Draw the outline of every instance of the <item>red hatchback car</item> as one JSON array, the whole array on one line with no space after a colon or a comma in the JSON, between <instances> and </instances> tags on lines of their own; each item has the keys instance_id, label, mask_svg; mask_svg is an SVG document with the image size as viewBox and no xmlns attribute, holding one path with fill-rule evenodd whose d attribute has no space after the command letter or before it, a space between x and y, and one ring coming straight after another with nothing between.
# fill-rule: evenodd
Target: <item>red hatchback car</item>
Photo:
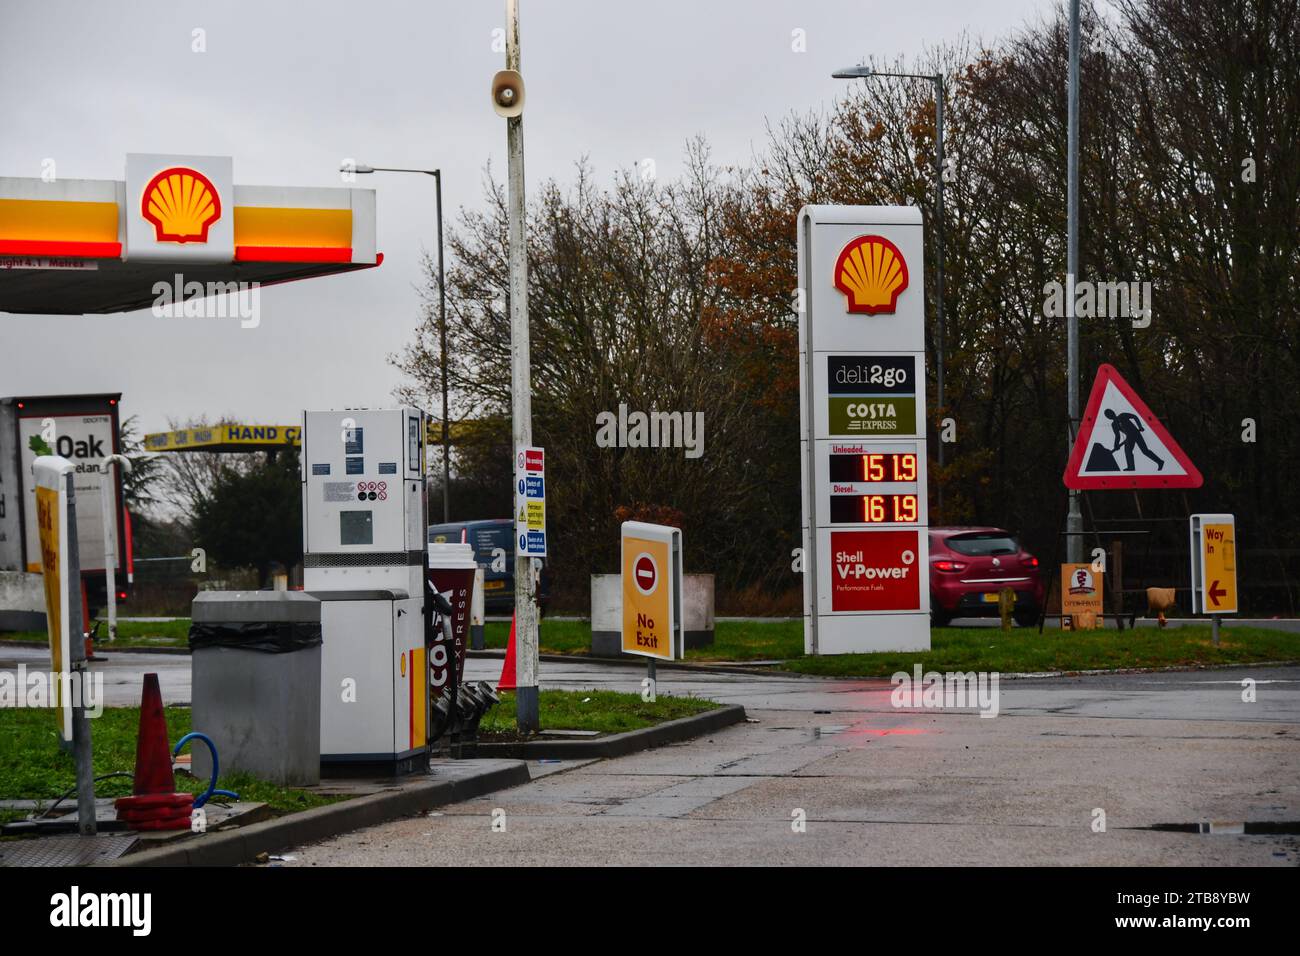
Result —
<instances>
[{"instance_id":1,"label":"red hatchback car","mask_svg":"<svg viewBox=\"0 0 1300 956\"><path fill-rule=\"evenodd\" d=\"M1023 549L1013 535L1004 530L990 527L929 528L931 611L932 625L943 626L956 617L998 616L998 591L1009 586L1015 590L1014 621L1021 626L1030 626L1036 622L1043 604L1044 590L1038 559Z\"/></svg>"}]
</instances>

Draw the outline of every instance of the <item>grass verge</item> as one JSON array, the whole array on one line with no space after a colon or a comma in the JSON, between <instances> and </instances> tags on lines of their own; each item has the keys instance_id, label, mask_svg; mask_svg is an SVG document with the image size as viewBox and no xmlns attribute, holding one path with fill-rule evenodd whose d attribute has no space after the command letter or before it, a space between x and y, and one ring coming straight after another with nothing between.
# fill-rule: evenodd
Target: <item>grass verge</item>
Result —
<instances>
[{"instance_id":1,"label":"grass verge","mask_svg":"<svg viewBox=\"0 0 1300 956\"><path fill-rule=\"evenodd\" d=\"M714 646L687 652L687 659L700 661L779 660L801 655L803 651L802 621L744 622L724 621L716 623ZM542 619L539 629L540 652L567 655L589 653L591 645L591 629L588 621ZM489 621L484 626L485 643L487 648L503 649L507 646L510 624L506 622Z\"/></svg>"},{"instance_id":2,"label":"grass verge","mask_svg":"<svg viewBox=\"0 0 1300 956\"><path fill-rule=\"evenodd\" d=\"M967 627L932 628L930 652L859 654L812 657L803 655L803 621L780 620L767 622L717 621L714 645L688 651L687 662L781 660L783 670L819 675L853 677L886 677L920 663L924 669L1022 672L1198 666L1300 658L1300 635L1270 629L1231 625L1221 628L1221 646L1212 645L1210 626L1064 632L1058 629L1015 628L1005 632L997 628ZM590 649L590 626L584 621L542 621L540 635L541 650L545 653L578 654ZM509 625L495 622L487 625L488 646L505 647Z\"/></svg>"},{"instance_id":3,"label":"grass verge","mask_svg":"<svg viewBox=\"0 0 1300 956\"><path fill-rule=\"evenodd\" d=\"M170 621L119 621L117 646L146 647L187 647L190 618L178 618ZM46 631L0 631L0 639L46 644L48 640ZM101 619L97 637L97 647L108 648L116 646L107 642L107 622Z\"/></svg>"},{"instance_id":4,"label":"grass verge","mask_svg":"<svg viewBox=\"0 0 1300 956\"><path fill-rule=\"evenodd\" d=\"M45 708L0 708L0 799L39 799L53 801L75 785L75 771L71 753L60 749L56 710ZM101 716L90 721L95 776L117 771L134 772L140 708L105 708ZM338 798L278 787L243 773L222 773L217 787L237 792L244 801L266 802L273 812L284 814L336 802ZM165 712L170 744L191 730L189 708L167 707ZM96 797L115 797L131 794L132 780L127 777L114 777L95 784ZM177 773L176 789L200 794L205 790L208 782ZM28 811L0 811L10 819L22 819Z\"/></svg>"},{"instance_id":5,"label":"grass verge","mask_svg":"<svg viewBox=\"0 0 1300 956\"><path fill-rule=\"evenodd\" d=\"M951 671L1028 672L1202 666L1300 658L1300 635L1263 628L1223 627L1220 646L1214 647L1209 626L1161 629L1151 628L1065 632L1058 629L1045 629L1041 636L1036 629L932 628L932 648L929 652L857 654L818 657L804 656L786 661L783 669L808 674L850 677L887 677L898 671L910 671L918 663L924 670Z\"/></svg>"},{"instance_id":6,"label":"grass verge","mask_svg":"<svg viewBox=\"0 0 1300 956\"><path fill-rule=\"evenodd\" d=\"M584 654L590 652L591 632L589 623L585 621L555 620L543 618L539 627L540 652L554 654ZM505 649L508 643L510 623L505 621L489 621L484 624L484 638L486 647L490 649Z\"/></svg>"},{"instance_id":7,"label":"grass verge","mask_svg":"<svg viewBox=\"0 0 1300 956\"><path fill-rule=\"evenodd\" d=\"M660 723L705 712L721 706L715 702L693 697L660 696L653 702L643 701L639 695L609 691L574 691L542 690L539 695L539 720L543 730L592 730L604 733L617 733L650 727ZM480 732L491 734L509 734L515 731L516 702L514 693L502 692L500 703L489 711L479 726Z\"/></svg>"},{"instance_id":8,"label":"grass verge","mask_svg":"<svg viewBox=\"0 0 1300 956\"><path fill-rule=\"evenodd\" d=\"M807 657L803 654L803 628L801 620L718 621L712 646L687 651L687 662L780 660L784 670L831 676L868 677L886 676L919 663L926 669L1003 671L1008 672L1198 666L1300 658L1300 634L1236 625L1223 626L1220 647L1212 645L1209 626L1068 632L1048 627L1040 636L1035 628L932 628L932 651L916 654L887 653ZM583 621L543 619L540 625L541 653L581 656L590 650L590 623ZM125 646L186 646L189 619L166 622L120 622L119 643ZM508 641L509 622L493 621L485 624L486 647L504 649ZM8 632L2 637L45 642L45 634L38 632ZM109 651L112 645L98 645Z\"/></svg>"}]
</instances>

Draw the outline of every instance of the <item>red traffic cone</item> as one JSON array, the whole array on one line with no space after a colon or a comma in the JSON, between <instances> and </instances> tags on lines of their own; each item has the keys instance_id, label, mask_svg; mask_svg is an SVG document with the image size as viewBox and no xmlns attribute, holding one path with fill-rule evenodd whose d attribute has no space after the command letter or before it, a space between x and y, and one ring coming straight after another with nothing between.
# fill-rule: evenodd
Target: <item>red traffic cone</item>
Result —
<instances>
[{"instance_id":1,"label":"red traffic cone","mask_svg":"<svg viewBox=\"0 0 1300 956\"><path fill-rule=\"evenodd\" d=\"M144 675L133 789L133 795L119 798L114 803L118 819L126 822L132 830L150 830L189 829L193 800L193 794L176 792L164 713L157 673L148 673Z\"/></svg>"},{"instance_id":2,"label":"red traffic cone","mask_svg":"<svg viewBox=\"0 0 1300 956\"><path fill-rule=\"evenodd\" d=\"M497 691L516 690L516 618L512 616L510 633L502 671L497 687Z\"/></svg>"}]
</instances>

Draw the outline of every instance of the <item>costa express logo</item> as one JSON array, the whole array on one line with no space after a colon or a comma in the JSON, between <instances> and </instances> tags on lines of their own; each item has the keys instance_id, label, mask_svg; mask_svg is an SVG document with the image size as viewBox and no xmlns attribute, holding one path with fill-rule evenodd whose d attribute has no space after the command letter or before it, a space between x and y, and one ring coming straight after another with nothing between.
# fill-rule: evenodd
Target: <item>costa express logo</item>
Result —
<instances>
[{"instance_id":1,"label":"costa express logo","mask_svg":"<svg viewBox=\"0 0 1300 956\"><path fill-rule=\"evenodd\" d=\"M184 243L188 242L207 243L210 226L220 218L222 213L220 197L211 181L199 171L186 167L171 167L160 172L152 178L143 190L140 214L155 227L155 241Z\"/></svg>"},{"instance_id":2,"label":"costa express logo","mask_svg":"<svg viewBox=\"0 0 1300 956\"><path fill-rule=\"evenodd\" d=\"M872 315L895 313L898 295L907 288L909 279L906 261L900 251L890 240L878 235L866 235L855 238L846 245L839 255L834 270L834 283L836 288L846 296L848 313Z\"/></svg>"}]
</instances>

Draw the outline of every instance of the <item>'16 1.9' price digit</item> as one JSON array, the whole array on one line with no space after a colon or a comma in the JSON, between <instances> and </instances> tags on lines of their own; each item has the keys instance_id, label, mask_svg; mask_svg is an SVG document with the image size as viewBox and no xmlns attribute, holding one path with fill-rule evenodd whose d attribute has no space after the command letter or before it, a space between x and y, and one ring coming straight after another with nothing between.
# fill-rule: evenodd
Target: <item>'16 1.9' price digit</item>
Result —
<instances>
[{"instance_id":1,"label":"'16 1.9' price digit","mask_svg":"<svg viewBox=\"0 0 1300 956\"><path fill-rule=\"evenodd\" d=\"M917 496L910 495L893 495L895 521L908 523L917 521Z\"/></svg>"},{"instance_id":2,"label":"'16 1.9' price digit","mask_svg":"<svg viewBox=\"0 0 1300 956\"><path fill-rule=\"evenodd\" d=\"M879 495L868 495L863 497L863 521L867 523L876 523L884 521L884 514L885 510L884 501L884 497Z\"/></svg>"}]
</instances>

